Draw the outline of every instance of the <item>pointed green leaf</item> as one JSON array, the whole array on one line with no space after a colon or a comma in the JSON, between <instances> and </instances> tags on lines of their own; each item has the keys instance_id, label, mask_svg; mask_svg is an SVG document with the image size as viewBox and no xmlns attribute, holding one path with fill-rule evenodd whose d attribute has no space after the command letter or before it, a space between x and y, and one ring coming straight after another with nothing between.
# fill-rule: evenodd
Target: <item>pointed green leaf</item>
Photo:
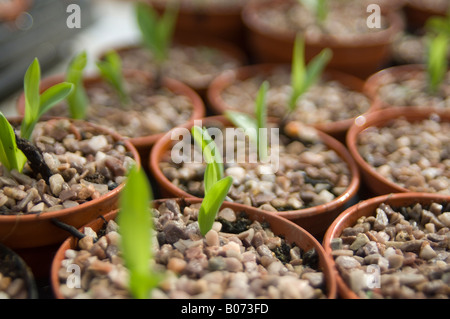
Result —
<instances>
[{"instance_id":1,"label":"pointed green leaf","mask_svg":"<svg viewBox=\"0 0 450 319\"><path fill-rule=\"evenodd\" d=\"M220 180L220 172L218 172L218 168L215 162L211 162L213 163L207 163L204 175L204 191L205 195L206 195L212 186L219 180Z\"/></svg>"},{"instance_id":2,"label":"pointed green leaf","mask_svg":"<svg viewBox=\"0 0 450 319\"><path fill-rule=\"evenodd\" d=\"M257 122L255 118L245 113L234 111L233 111L228 110L224 112L224 114L228 120L229 119L235 126L243 129L247 132L249 136L253 141L257 142L258 138L257 136L258 126Z\"/></svg>"},{"instance_id":3,"label":"pointed green leaf","mask_svg":"<svg viewBox=\"0 0 450 319\"><path fill-rule=\"evenodd\" d=\"M304 92L308 89L318 81L326 66L332 57L332 50L328 48L324 49L308 63L307 68L307 74L305 84L304 82L305 87Z\"/></svg>"},{"instance_id":4,"label":"pointed green leaf","mask_svg":"<svg viewBox=\"0 0 450 319\"><path fill-rule=\"evenodd\" d=\"M88 97L83 84L83 71L87 64L87 55L86 51L82 51L82 52L73 58L67 70L66 81L74 84L74 88L67 98L68 105L71 118L78 119L85 119L88 105Z\"/></svg>"},{"instance_id":5,"label":"pointed green leaf","mask_svg":"<svg viewBox=\"0 0 450 319\"><path fill-rule=\"evenodd\" d=\"M130 288L133 294L137 298L148 298L149 292L158 282L159 275L152 273L150 267L150 261L152 257L152 239L153 225L150 207L152 198L151 188L147 178L143 170L133 167L129 172L125 186L121 194L119 206L119 211L117 219L121 236L121 249L126 266L130 272Z\"/></svg>"},{"instance_id":6,"label":"pointed green leaf","mask_svg":"<svg viewBox=\"0 0 450 319\"><path fill-rule=\"evenodd\" d=\"M205 196L202 202L199 212L198 217L198 221L201 234L205 236L208 231L211 230L213 224L216 218L216 216L222 204L225 199L232 184L233 180L231 176L227 176L217 182L210 188L208 192Z\"/></svg>"},{"instance_id":7,"label":"pointed green leaf","mask_svg":"<svg viewBox=\"0 0 450 319\"><path fill-rule=\"evenodd\" d=\"M205 159L206 163L213 163L216 167L216 171L218 175L218 179L222 178L224 169L223 166L223 159L221 153L216 144L209 134L206 128L203 129L197 126L193 126L191 130L192 135L195 143L200 148Z\"/></svg>"},{"instance_id":8,"label":"pointed green leaf","mask_svg":"<svg viewBox=\"0 0 450 319\"><path fill-rule=\"evenodd\" d=\"M24 77L24 85L25 107L25 112L24 117L21 128L21 137L28 139L31 135L33 124L37 117L39 112L40 100L40 67L39 62L36 57L28 68Z\"/></svg>"},{"instance_id":9,"label":"pointed green leaf","mask_svg":"<svg viewBox=\"0 0 450 319\"><path fill-rule=\"evenodd\" d=\"M427 69L429 81L429 86L430 92L435 93L438 89L442 82L445 77L448 67L447 55L449 38L445 34L441 33L431 39L428 51Z\"/></svg>"},{"instance_id":10,"label":"pointed green leaf","mask_svg":"<svg viewBox=\"0 0 450 319\"><path fill-rule=\"evenodd\" d=\"M27 160L27 159L21 150L17 148L16 140L14 131L12 127L2 112L0 112L0 161L5 167L9 171L15 169L21 172Z\"/></svg>"},{"instance_id":11,"label":"pointed green leaf","mask_svg":"<svg viewBox=\"0 0 450 319\"><path fill-rule=\"evenodd\" d=\"M104 60L96 63L102 77L111 85L118 95L120 99L122 104L127 104L129 100L129 97L126 91L123 83L123 79L121 61L120 56L114 51L109 51L106 55Z\"/></svg>"},{"instance_id":12,"label":"pointed green leaf","mask_svg":"<svg viewBox=\"0 0 450 319\"><path fill-rule=\"evenodd\" d=\"M37 120L54 106L65 99L72 91L74 87L74 84L66 82L62 82L51 87L42 93L40 100L40 106L38 115Z\"/></svg>"},{"instance_id":13,"label":"pointed green leaf","mask_svg":"<svg viewBox=\"0 0 450 319\"><path fill-rule=\"evenodd\" d=\"M291 97L289 101L289 110L294 110L296 106L296 102L302 93L306 76L306 71L304 49L304 45L303 38L298 34L295 39L292 59L291 76L291 80L292 92Z\"/></svg>"}]
</instances>

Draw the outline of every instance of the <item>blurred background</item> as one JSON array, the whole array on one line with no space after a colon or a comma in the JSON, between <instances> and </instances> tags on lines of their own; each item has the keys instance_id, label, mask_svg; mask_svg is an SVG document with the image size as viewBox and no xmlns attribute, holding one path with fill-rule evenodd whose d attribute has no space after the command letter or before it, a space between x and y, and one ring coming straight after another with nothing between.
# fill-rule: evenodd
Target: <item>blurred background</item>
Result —
<instances>
[{"instance_id":1,"label":"blurred background","mask_svg":"<svg viewBox=\"0 0 450 319\"><path fill-rule=\"evenodd\" d=\"M40 61L42 72L42 77L63 72L72 57L82 50L86 50L89 57L89 63L86 70L91 70L94 65L94 58L103 50L112 44L133 42L137 39L138 35L132 8L132 3L127 1L104 0L0 0L0 110L7 116L16 115L15 104L17 99L23 88L23 78L27 68L36 56ZM80 9L80 16L79 25L76 24L76 10L71 9L70 4L76 4ZM18 3L17 12L11 13L1 6L9 5ZM73 24L73 28L68 27L68 22Z\"/></svg>"}]
</instances>

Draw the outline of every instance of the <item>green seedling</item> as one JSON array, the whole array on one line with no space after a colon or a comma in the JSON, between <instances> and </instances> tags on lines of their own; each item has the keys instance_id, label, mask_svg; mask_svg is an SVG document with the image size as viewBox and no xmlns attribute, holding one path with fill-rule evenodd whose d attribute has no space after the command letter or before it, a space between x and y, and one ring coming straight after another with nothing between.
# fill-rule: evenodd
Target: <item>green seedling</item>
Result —
<instances>
[{"instance_id":1,"label":"green seedling","mask_svg":"<svg viewBox=\"0 0 450 319\"><path fill-rule=\"evenodd\" d=\"M298 34L295 39L293 53L292 62L291 79L292 93L288 105L288 109L289 113L295 110L299 98L308 91L310 87L316 83L320 78L326 66L332 57L332 50L328 48L324 49L317 55L306 65L305 60L305 47L303 38Z\"/></svg>"},{"instance_id":2,"label":"green seedling","mask_svg":"<svg viewBox=\"0 0 450 319\"><path fill-rule=\"evenodd\" d=\"M210 177L215 176L213 182L219 180L223 177L224 171L222 155L213 139L211 137L206 129L198 126L193 126L191 130L192 136L194 140L194 144L199 147L204 157L207 164L207 169L215 173L209 175ZM205 184L205 194L207 193L209 185L213 185L208 180Z\"/></svg>"},{"instance_id":3,"label":"green seedling","mask_svg":"<svg viewBox=\"0 0 450 319\"><path fill-rule=\"evenodd\" d=\"M125 186L121 194L119 206L119 211L117 219L121 236L121 249L126 266L130 273L129 283L130 289L134 297L138 299L148 299L152 290L157 287L163 275L153 269L151 263L153 256L152 248L153 230L153 223L151 209L152 194L150 185L146 176L142 169L134 167L130 169Z\"/></svg>"},{"instance_id":4,"label":"green seedling","mask_svg":"<svg viewBox=\"0 0 450 319\"><path fill-rule=\"evenodd\" d=\"M124 81L122 71L122 62L120 57L116 51L113 50L108 52L105 56L104 60L100 61L96 63L102 77L104 79L112 86L118 95L122 105L127 105L130 99L124 85Z\"/></svg>"},{"instance_id":5,"label":"green seedling","mask_svg":"<svg viewBox=\"0 0 450 319\"><path fill-rule=\"evenodd\" d=\"M0 161L5 168L9 171L14 169L21 172L27 160L26 156L23 153L17 146L16 140L16 136L14 130L2 112L0 112Z\"/></svg>"},{"instance_id":6,"label":"green seedling","mask_svg":"<svg viewBox=\"0 0 450 319\"><path fill-rule=\"evenodd\" d=\"M429 45L428 50L427 60L427 64L428 86L429 90L433 95L437 92L441 84L445 78L448 68L448 61L447 59L449 38L445 33L441 33L435 36L431 36Z\"/></svg>"},{"instance_id":7,"label":"green seedling","mask_svg":"<svg viewBox=\"0 0 450 319\"><path fill-rule=\"evenodd\" d=\"M446 16L433 16L427 19L426 23L425 24L425 29L427 33L436 35L442 33L446 34L449 38L450 36L450 5L447 13Z\"/></svg>"},{"instance_id":8,"label":"green seedling","mask_svg":"<svg viewBox=\"0 0 450 319\"><path fill-rule=\"evenodd\" d=\"M328 0L298 0L301 5L302 5L315 15L317 21L318 21L319 25L321 25L326 21L328 14L329 11L328 6Z\"/></svg>"},{"instance_id":9,"label":"green seedling","mask_svg":"<svg viewBox=\"0 0 450 319\"><path fill-rule=\"evenodd\" d=\"M141 2L137 2L135 6L136 17L138 26L141 33L143 43L152 53L158 65L160 65L167 60L177 18L178 14L178 7L174 5L168 6L162 16L159 16L157 12L148 4Z\"/></svg>"},{"instance_id":10,"label":"green seedling","mask_svg":"<svg viewBox=\"0 0 450 319\"><path fill-rule=\"evenodd\" d=\"M70 83L74 84L74 89L71 94L67 97L67 101L69 106L69 111L71 118L78 119L85 119L86 117L87 109L89 101L85 89L83 85L83 71L87 64L87 55L85 51L84 51L79 54L73 58L68 67L66 77L66 81Z\"/></svg>"},{"instance_id":11,"label":"green seedling","mask_svg":"<svg viewBox=\"0 0 450 319\"><path fill-rule=\"evenodd\" d=\"M24 78L25 111L25 114L21 124L21 137L29 140L36 124L42 116L54 106L66 98L72 91L74 86L72 83L64 82L55 85L40 94L40 66L37 57L28 68Z\"/></svg>"},{"instance_id":12,"label":"green seedling","mask_svg":"<svg viewBox=\"0 0 450 319\"><path fill-rule=\"evenodd\" d=\"M224 115L236 126L242 128L248 132L251 139L257 143L257 147L258 157L263 160L267 157L267 137L263 129L267 129L267 103L266 98L269 87L269 83L265 80L259 88L255 102L255 117L241 112L227 110Z\"/></svg>"},{"instance_id":13,"label":"green seedling","mask_svg":"<svg viewBox=\"0 0 450 319\"><path fill-rule=\"evenodd\" d=\"M191 130L195 144L200 147L205 158L207 164L204 175L204 190L205 194L199 211L198 218L199 228L202 235L205 236L211 229L221 206L227 195L233 181L231 176L224 177L222 157L215 142L210 136L206 129L195 125Z\"/></svg>"}]
</instances>

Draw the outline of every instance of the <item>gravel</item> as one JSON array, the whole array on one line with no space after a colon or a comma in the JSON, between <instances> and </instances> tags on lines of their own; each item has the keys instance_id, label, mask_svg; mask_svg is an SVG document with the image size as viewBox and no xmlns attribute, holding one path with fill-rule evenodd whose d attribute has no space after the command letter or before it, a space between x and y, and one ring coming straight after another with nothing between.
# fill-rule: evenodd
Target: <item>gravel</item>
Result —
<instances>
[{"instance_id":1,"label":"gravel","mask_svg":"<svg viewBox=\"0 0 450 319\"><path fill-rule=\"evenodd\" d=\"M326 35L344 41L354 42L356 38L369 34L378 32L387 28L387 23L385 17L381 15L381 28L368 28L367 23L367 4L359 1L347 0L329 1L330 6L327 18L323 23L318 22L314 14L313 14L297 1L289 1L273 6L268 5L259 10L255 16L262 27L277 33L282 33L303 32L306 38L313 40L317 40Z\"/></svg>"},{"instance_id":2,"label":"gravel","mask_svg":"<svg viewBox=\"0 0 450 319\"><path fill-rule=\"evenodd\" d=\"M302 97L298 99L296 109L289 116L289 120L301 121L307 124L321 124L350 119L358 116L366 112L370 107L370 100L362 93L347 87L338 81L329 79L324 75L320 80L307 91ZM252 114L254 113L254 105L258 90L263 81L268 81L270 85L267 95L267 100L268 116L272 116L278 118L283 118L287 115L288 105L292 90L290 83L291 81L290 69L280 67L275 69L268 75L255 75L243 80L235 79L233 83L225 88L221 93L221 98L227 105L231 109L242 111Z\"/></svg>"},{"instance_id":3,"label":"gravel","mask_svg":"<svg viewBox=\"0 0 450 319\"><path fill-rule=\"evenodd\" d=\"M21 173L15 170L9 172L0 164L0 214L17 214L38 213L58 210L79 205L85 202L101 197L124 181L127 170L135 161L123 144L110 135L103 134L81 122L72 122L66 119L40 122L36 125L32 139L35 146L42 152L44 161L52 172L47 184L40 174L36 174L31 169L28 162Z\"/></svg>"},{"instance_id":4,"label":"gravel","mask_svg":"<svg viewBox=\"0 0 450 319\"><path fill-rule=\"evenodd\" d=\"M410 122L403 118L396 119L381 127L370 127L359 134L357 141L357 147L360 154L366 162L370 165L380 174L389 180L412 191L437 193L450 195L450 123L442 121L434 115L427 119L420 121Z\"/></svg>"},{"instance_id":5,"label":"gravel","mask_svg":"<svg viewBox=\"0 0 450 319\"><path fill-rule=\"evenodd\" d=\"M0 273L0 299L28 299L28 293L26 288L25 281L21 278L14 278L4 274Z\"/></svg>"},{"instance_id":6,"label":"gravel","mask_svg":"<svg viewBox=\"0 0 450 319\"><path fill-rule=\"evenodd\" d=\"M422 205L418 203L402 207L394 207L383 203L377 208L372 216L367 217L363 216L353 226L345 228L340 236L332 240L331 244L333 257L340 275L351 290L361 298L412 299L434 298L441 299L450 297L450 251L450 231L450 205L446 203L439 203L435 202L429 205Z\"/></svg>"},{"instance_id":7,"label":"gravel","mask_svg":"<svg viewBox=\"0 0 450 319\"><path fill-rule=\"evenodd\" d=\"M388 72L383 75L380 79L376 94L385 104L392 106L410 106L425 107L450 108L450 71L447 72L444 79L436 93L431 93L428 88L428 77L426 72L422 70L413 70L401 73L401 75L395 75Z\"/></svg>"},{"instance_id":8,"label":"gravel","mask_svg":"<svg viewBox=\"0 0 450 319\"><path fill-rule=\"evenodd\" d=\"M155 88L152 81L141 73L130 76L125 76L124 85L130 97L130 102L126 105L122 105L115 91L103 81L91 82L86 88L89 100L86 121L100 125L109 128L113 127L116 132L122 136L131 138L148 136L165 132L176 126L186 123L191 118L193 111L193 105L191 100L187 96L174 93L165 87ZM58 116L69 117L68 106L64 104L57 106L49 111L47 115L54 116Z\"/></svg>"},{"instance_id":9,"label":"gravel","mask_svg":"<svg viewBox=\"0 0 450 319\"><path fill-rule=\"evenodd\" d=\"M299 123L291 122L290 134L301 134L295 139L289 139L284 135L280 135L279 156L278 165L271 165L275 163L263 163L238 157L246 146L249 155L248 146L238 142L233 145L235 155L234 160L224 158L224 176L233 176L233 182L226 200L271 211L283 211L303 209L327 203L344 193L350 183L351 177L348 165L331 149L320 140L316 130ZM195 155L198 149L192 145L192 157L188 160L183 157L181 163L177 164L170 157L161 161L160 166L161 171L171 182L182 190L196 197L204 197L203 180L204 172L206 165L193 159L201 158L201 154Z\"/></svg>"},{"instance_id":10,"label":"gravel","mask_svg":"<svg viewBox=\"0 0 450 319\"><path fill-rule=\"evenodd\" d=\"M241 65L241 62L227 52L207 45L198 44L198 45L176 44L171 47L167 61L163 63L162 72L165 76L177 79L195 89L207 88L209 84L217 75L226 70L235 68ZM151 52L145 48L137 48L135 49L124 50L118 52L122 59L124 68L143 70L151 74L155 74L156 70L156 66L153 60Z\"/></svg>"},{"instance_id":11,"label":"gravel","mask_svg":"<svg viewBox=\"0 0 450 319\"><path fill-rule=\"evenodd\" d=\"M249 221L246 217L227 208L221 210L212 230L204 238L200 234L197 221L199 203L180 207L174 200L170 199L153 211L157 242L154 248L154 268L162 272L164 279L152 293L150 297L160 299L198 299L226 298L241 299L270 298L279 299L290 299L299 298L306 299L325 298L325 279L323 274L317 267L317 255L315 250L305 251L277 236L263 223ZM65 298L85 299L110 298L132 298L127 286L129 274L123 263L120 250L120 230L114 221L110 221L106 227L105 235L99 238L90 228L84 231L90 234L85 241L91 244L79 242L83 247L67 250L59 272L60 290ZM65 284L69 274L66 269L71 263L81 266L81 288L70 288ZM244 227L235 228L238 224Z\"/></svg>"}]
</instances>

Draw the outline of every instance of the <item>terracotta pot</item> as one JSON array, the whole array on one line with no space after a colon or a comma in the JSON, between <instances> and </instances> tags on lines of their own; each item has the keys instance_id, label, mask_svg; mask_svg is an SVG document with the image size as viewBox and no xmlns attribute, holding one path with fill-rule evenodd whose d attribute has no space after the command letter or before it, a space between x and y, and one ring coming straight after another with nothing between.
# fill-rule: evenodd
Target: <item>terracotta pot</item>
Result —
<instances>
[{"instance_id":1,"label":"terracotta pot","mask_svg":"<svg viewBox=\"0 0 450 319\"><path fill-rule=\"evenodd\" d=\"M323 248L317 240L309 233L297 225L281 217L237 204L234 203L224 202L222 208L228 207L234 210L245 211L251 220L256 220L262 222L268 222L275 235L282 236L290 243L294 243L303 250L309 250L314 248L318 254L319 258L319 266L324 274L326 282L327 298L332 299L336 297L337 291L335 279L335 273L330 266L330 260L329 256L325 254ZM55 297L59 299L64 299L59 288L60 284L58 274L67 249L76 249L78 240L74 237L69 237L61 246L58 250L52 263L51 272L51 284ZM104 219L98 219L85 226L91 228L97 232L104 224ZM188 204L201 203L202 199L178 199L179 202L183 201ZM109 213L105 216L106 222L116 218L118 210ZM155 200L153 206L157 207L167 199Z\"/></svg>"},{"instance_id":2,"label":"terracotta pot","mask_svg":"<svg viewBox=\"0 0 450 319\"><path fill-rule=\"evenodd\" d=\"M187 38L177 37L174 40L174 44L189 47L197 47L204 46L221 51L236 60L238 66L245 65L247 62L247 57L244 51L239 47L231 42L216 38L205 36L201 36L194 34ZM180 78L177 78L173 76L173 78L182 82L194 90L206 101L206 94L209 84L210 83L195 83L191 81L184 81ZM120 54L119 55L123 56L130 52L137 50L147 50L144 46L135 44L137 45L131 45L120 47L113 49ZM100 59L104 58L104 53L100 55Z\"/></svg>"},{"instance_id":3,"label":"terracotta pot","mask_svg":"<svg viewBox=\"0 0 450 319\"><path fill-rule=\"evenodd\" d=\"M426 22L430 17L437 16L446 16L446 10L440 11L436 9L431 8L424 5L418 1L407 0L404 9L407 24L409 28L413 30L417 30L423 28Z\"/></svg>"},{"instance_id":4,"label":"terracotta pot","mask_svg":"<svg viewBox=\"0 0 450 319\"><path fill-rule=\"evenodd\" d=\"M67 233L63 230L55 225L52 220L54 219L77 228L117 207L120 193L124 185L123 183L106 194L96 199L86 202L75 207L39 214L4 215L0 215L0 242L15 250L25 261L31 268L36 278L45 278L48 274L48 265L61 242L67 238ZM104 128L95 125L91 123L83 122L86 126L94 128L99 132L103 132L113 136L116 141L121 141L133 156L138 166L141 166L141 159L137 150L131 143L116 133ZM20 123L22 119L20 116L7 119L12 123Z\"/></svg>"},{"instance_id":5,"label":"terracotta pot","mask_svg":"<svg viewBox=\"0 0 450 319\"><path fill-rule=\"evenodd\" d=\"M184 84L174 79L165 78L163 81L163 85L173 92L179 94L187 96L192 102L193 108L193 112L191 117L191 121L201 118L205 115L205 108L202 99L190 88ZM129 140L138 151L141 159L147 159L151 148L156 141L162 137L164 133L163 133L146 136L129 138ZM64 75L59 74L43 79L41 82L40 88L41 92L52 86L65 80ZM90 76L86 76L84 80L84 85L87 89L91 85L103 81L99 75L92 75ZM20 115L24 115L25 105L25 98L22 92L17 102L17 110ZM147 74L143 72L135 70L124 70L125 77L133 77L140 76L148 78ZM143 166L145 170L148 170L147 164L147 160L145 160Z\"/></svg>"},{"instance_id":6,"label":"terracotta pot","mask_svg":"<svg viewBox=\"0 0 450 319\"><path fill-rule=\"evenodd\" d=\"M344 146L334 138L318 130L318 134L325 145L334 150L342 160L346 162L349 168L351 175L351 180L349 185L345 192L331 202L313 207L297 210L290 211L268 212L283 217L294 222L306 230L319 239L322 237L328 226L334 219L354 197L357 193L359 186L359 173L356 164ZM158 185L162 197L170 197L193 198L196 197L184 191L171 182L163 173L160 168L159 164L171 149L173 142L171 138L172 134L176 136L179 131L181 136L186 128L191 129L192 125L174 128L161 138L155 145L150 154L150 172ZM202 119L202 125L209 126L204 123L211 123L218 122L230 127L232 127L231 123L223 116L215 116Z\"/></svg>"},{"instance_id":7,"label":"terracotta pot","mask_svg":"<svg viewBox=\"0 0 450 319\"><path fill-rule=\"evenodd\" d=\"M402 108L392 108L371 113L360 117L355 122L350 128L347 135L347 145L348 149L358 166L364 183L371 192L375 195L381 195L393 193L402 193L411 191L389 180L380 174L370 165L365 161L358 151L357 146L357 140L360 133L370 127L382 127L388 125L391 120L402 117L410 121L417 121L429 118L431 114L436 113L440 116L441 120L446 122L450 121L450 112L444 110L440 111L431 109L427 109L408 107Z\"/></svg>"},{"instance_id":8,"label":"terracotta pot","mask_svg":"<svg viewBox=\"0 0 450 319\"><path fill-rule=\"evenodd\" d=\"M14 21L20 14L28 9L31 5L33 0L11 0L4 2L0 3L0 21Z\"/></svg>"},{"instance_id":9,"label":"terracotta pot","mask_svg":"<svg viewBox=\"0 0 450 319\"><path fill-rule=\"evenodd\" d=\"M422 73L426 72L426 67L422 64L408 64L404 65L393 66L379 71L368 77L364 85L363 92L372 99L373 103L376 108L399 107L404 107L410 105L394 105L384 101L380 96L378 92L381 86L401 80L407 81Z\"/></svg>"},{"instance_id":10,"label":"terracotta pot","mask_svg":"<svg viewBox=\"0 0 450 319\"><path fill-rule=\"evenodd\" d=\"M391 46L396 35L403 30L403 22L401 17L397 11L391 10L385 14L389 21L389 26L387 29L361 37L356 38L352 41L346 41L330 36L324 36L317 40L305 37L305 57L308 62L325 48L330 48L333 52L333 56L328 66L329 69L334 69L363 78L367 77L383 67L390 60L391 52ZM248 39L254 55L258 62L267 63L279 62L284 63L290 63L292 59L293 46L296 34L295 31L287 33L277 32L261 25L256 17L258 10L260 10L265 6L271 6L275 7L287 3L296 3L292 0L274 0L269 3L262 1L254 1L245 6L242 14L242 18L248 31Z\"/></svg>"},{"instance_id":11,"label":"terracotta pot","mask_svg":"<svg viewBox=\"0 0 450 319\"><path fill-rule=\"evenodd\" d=\"M375 212L379 205L383 203L398 207L405 206L409 206L416 203L425 204L429 204L433 202L448 202L450 198L449 196L440 196L436 194L416 193L400 193L396 194L392 194L384 195L368 199L357 204L347 209L341 214L336 219L328 229L324 237L322 244L326 252L332 261L337 276L338 292L339 297L347 299L360 299L345 282L344 279L340 276L333 258L332 255L331 241L335 238L339 238L345 228L354 226L359 218L366 216L375 216Z\"/></svg>"},{"instance_id":12,"label":"terracotta pot","mask_svg":"<svg viewBox=\"0 0 450 319\"><path fill-rule=\"evenodd\" d=\"M243 44L243 24L240 16L242 8L241 6L231 7L227 9L211 7L203 10L197 9L193 6L188 4L188 1L182 1L183 3L179 8L176 26L175 27L175 35L181 38L187 38L199 34L227 40L236 43ZM166 6L159 1L146 0L160 13L164 12Z\"/></svg>"},{"instance_id":13,"label":"terracotta pot","mask_svg":"<svg viewBox=\"0 0 450 319\"><path fill-rule=\"evenodd\" d=\"M124 186L124 182L117 187L99 198L88 201L75 207L54 211L45 212L40 214L0 215L0 225L1 243L13 249L33 248L62 243L61 242L67 237L67 233L53 224L52 219L57 219L62 222L78 228L101 215L105 214L111 210L116 208L120 192ZM128 141L116 133L107 129L88 122L78 121L74 120L75 126L77 122L83 123L83 127L89 127L98 132L112 136L116 141L120 141L133 156L139 168L141 165L141 159L135 147ZM20 123L22 118L16 117L8 119L10 123Z\"/></svg>"},{"instance_id":14,"label":"terracotta pot","mask_svg":"<svg viewBox=\"0 0 450 319\"><path fill-rule=\"evenodd\" d=\"M9 248L1 244L0 245L0 273L5 277L7 276L13 279L17 278L21 278L24 282L25 289L27 294L26 299L38 299L38 292L34 276L30 268L26 263L16 252Z\"/></svg>"},{"instance_id":15,"label":"terracotta pot","mask_svg":"<svg viewBox=\"0 0 450 319\"><path fill-rule=\"evenodd\" d=\"M208 98L209 104L214 114L223 115L225 111L232 108L222 99L222 92L232 85L237 80L242 81L257 76L261 76L268 77L274 70L283 66L279 64L256 64L258 65L245 66L237 69L224 72L213 80L210 85L208 91ZM346 87L357 92L363 93L364 81L354 76L337 71L331 70L327 70L324 74L324 79L337 81ZM341 141L345 141L346 132L353 122L354 118L328 123L319 123L312 126L332 136ZM372 105L368 112L374 111L377 105ZM287 64L285 67L288 68Z\"/></svg>"}]
</instances>

